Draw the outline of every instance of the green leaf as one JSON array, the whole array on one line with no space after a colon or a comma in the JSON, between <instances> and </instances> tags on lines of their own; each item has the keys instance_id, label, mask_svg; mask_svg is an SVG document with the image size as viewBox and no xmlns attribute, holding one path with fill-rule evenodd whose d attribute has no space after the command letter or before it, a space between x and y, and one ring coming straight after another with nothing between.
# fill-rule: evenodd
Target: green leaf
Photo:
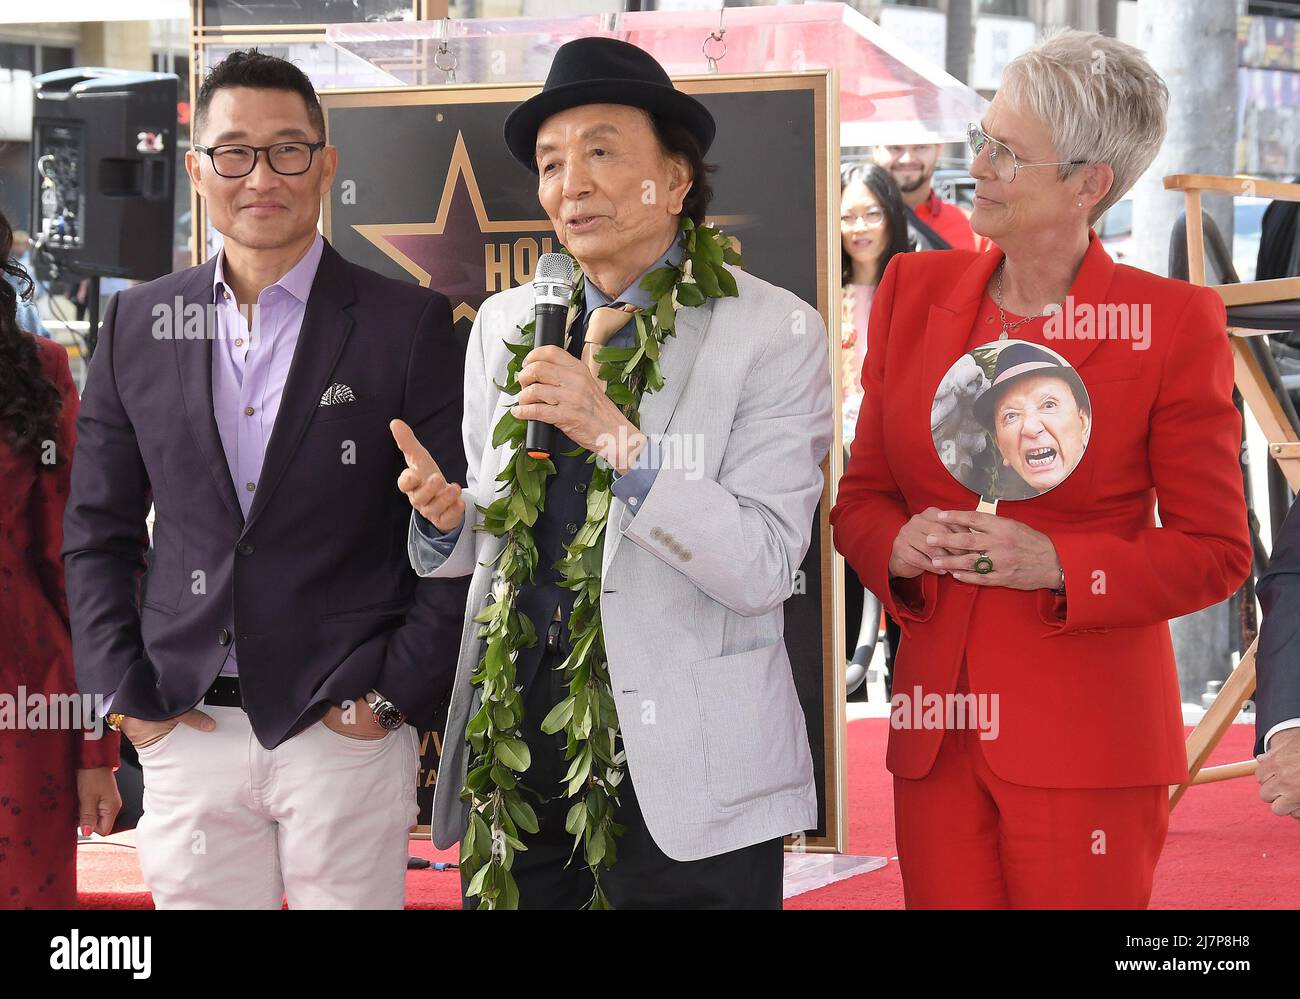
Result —
<instances>
[{"instance_id":1,"label":"green leaf","mask_svg":"<svg viewBox=\"0 0 1300 999\"><path fill-rule=\"evenodd\" d=\"M722 295L728 297L738 297L738 290L734 275L724 267L720 267L715 270L715 275L717 279Z\"/></svg>"},{"instance_id":2,"label":"green leaf","mask_svg":"<svg viewBox=\"0 0 1300 999\"><path fill-rule=\"evenodd\" d=\"M571 770L571 774L568 778L566 796L572 796L577 793L590 776L591 760L590 746L584 748L574 762L579 765Z\"/></svg>"},{"instance_id":3,"label":"green leaf","mask_svg":"<svg viewBox=\"0 0 1300 999\"><path fill-rule=\"evenodd\" d=\"M489 714L487 705L483 705L466 726L466 731L467 735L480 735L487 731L489 723Z\"/></svg>"},{"instance_id":4,"label":"green leaf","mask_svg":"<svg viewBox=\"0 0 1300 999\"><path fill-rule=\"evenodd\" d=\"M655 270L643 278L640 284L641 289L647 291L652 299L656 300L669 292L678 275L678 270L674 267L664 267Z\"/></svg>"},{"instance_id":5,"label":"green leaf","mask_svg":"<svg viewBox=\"0 0 1300 999\"><path fill-rule=\"evenodd\" d=\"M513 791L517 786L517 780L512 772L507 768L498 763L493 765L490 770L490 775L493 782L503 791Z\"/></svg>"},{"instance_id":6,"label":"green leaf","mask_svg":"<svg viewBox=\"0 0 1300 999\"><path fill-rule=\"evenodd\" d=\"M531 805L520 799L512 797L506 801L507 810L519 828L530 834L536 834L539 830L539 823L535 812Z\"/></svg>"},{"instance_id":7,"label":"green leaf","mask_svg":"<svg viewBox=\"0 0 1300 999\"><path fill-rule=\"evenodd\" d=\"M670 331L674 329L675 323L675 312L673 308L671 296L665 296L658 301L655 313L656 320L660 329Z\"/></svg>"},{"instance_id":8,"label":"green leaf","mask_svg":"<svg viewBox=\"0 0 1300 999\"><path fill-rule=\"evenodd\" d=\"M482 893L488 873L494 865L488 864L480 868L470 881L466 889L466 895L470 897L478 896Z\"/></svg>"},{"instance_id":9,"label":"green leaf","mask_svg":"<svg viewBox=\"0 0 1300 999\"><path fill-rule=\"evenodd\" d=\"M562 730L568 723L574 711L574 697L566 697L553 707L541 724L540 729L544 734L552 735Z\"/></svg>"},{"instance_id":10,"label":"green leaf","mask_svg":"<svg viewBox=\"0 0 1300 999\"><path fill-rule=\"evenodd\" d=\"M529 768L531 760L529 748L526 743L519 739L507 739L495 743L496 758L517 773L522 773Z\"/></svg>"},{"instance_id":11,"label":"green leaf","mask_svg":"<svg viewBox=\"0 0 1300 999\"><path fill-rule=\"evenodd\" d=\"M523 459L518 462L516 471L518 481L526 500L531 504L535 506L540 502L542 493L542 483L535 461L525 455Z\"/></svg>"},{"instance_id":12,"label":"green leaf","mask_svg":"<svg viewBox=\"0 0 1300 999\"><path fill-rule=\"evenodd\" d=\"M585 764L589 764L590 758L590 747L585 747L573 758L565 775L561 779L562 782L567 782L573 779L579 772L583 770ZM581 683L586 681L578 681Z\"/></svg>"},{"instance_id":13,"label":"green leaf","mask_svg":"<svg viewBox=\"0 0 1300 999\"><path fill-rule=\"evenodd\" d=\"M493 704L491 712L492 723L500 730L507 731L512 729L516 722L513 710L508 706L504 704Z\"/></svg>"},{"instance_id":14,"label":"green leaf","mask_svg":"<svg viewBox=\"0 0 1300 999\"><path fill-rule=\"evenodd\" d=\"M625 385L618 382L611 382L607 385L606 392L607 397L617 405L622 406L628 406L633 405L636 401L635 397L630 389Z\"/></svg>"},{"instance_id":15,"label":"green leaf","mask_svg":"<svg viewBox=\"0 0 1300 999\"><path fill-rule=\"evenodd\" d=\"M634 353L624 367L621 378L626 379L631 375L644 356L645 352L644 347L640 347Z\"/></svg>"},{"instance_id":16,"label":"green leaf","mask_svg":"<svg viewBox=\"0 0 1300 999\"><path fill-rule=\"evenodd\" d=\"M536 521L538 514L538 507L529 501L522 491L516 491L511 493L510 502L510 512L520 521L531 527Z\"/></svg>"},{"instance_id":17,"label":"green leaf","mask_svg":"<svg viewBox=\"0 0 1300 999\"><path fill-rule=\"evenodd\" d=\"M659 366L658 362L653 362L645 367L645 377L646 381L645 388L646 392L654 392L661 389L664 383L661 370Z\"/></svg>"},{"instance_id":18,"label":"green leaf","mask_svg":"<svg viewBox=\"0 0 1300 999\"><path fill-rule=\"evenodd\" d=\"M683 283L678 286L677 293L678 302L684 307L696 307L704 303L705 297L698 284L690 283Z\"/></svg>"},{"instance_id":19,"label":"green leaf","mask_svg":"<svg viewBox=\"0 0 1300 999\"><path fill-rule=\"evenodd\" d=\"M595 358L602 363L619 362L625 362L636 353L636 348L632 347L618 347L604 346L596 353Z\"/></svg>"},{"instance_id":20,"label":"green leaf","mask_svg":"<svg viewBox=\"0 0 1300 999\"><path fill-rule=\"evenodd\" d=\"M605 838L602 831L597 830L591 834L586 844L585 856L588 865L593 867L599 864L605 854Z\"/></svg>"},{"instance_id":21,"label":"green leaf","mask_svg":"<svg viewBox=\"0 0 1300 999\"><path fill-rule=\"evenodd\" d=\"M510 911L517 910L519 906L519 891L518 886L510 870L502 870L499 883L499 895L496 906L498 909Z\"/></svg>"},{"instance_id":22,"label":"green leaf","mask_svg":"<svg viewBox=\"0 0 1300 999\"><path fill-rule=\"evenodd\" d=\"M721 290L713 268L711 264L706 264L693 272L700 289L703 294L709 297L721 297Z\"/></svg>"},{"instance_id":23,"label":"green leaf","mask_svg":"<svg viewBox=\"0 0 1300 999\"><path fill-rule=\"evenodd\" d=\"M578 835L585 829L587 813L584 804L580 801L573 804L567 814L565 825L566 832L572 835Z\"/></svg>"},{"instance_id":24,"label":"green leaf","mask_svg":"<svg viewBox=\"0 0 1300 999\"><path fill-rule=\"evenodd\" d=\"M697 244L697 254L711 264L721 264L723 260L723 248L717 243L717 230L711 230L706 233L701 231Z\"/></svg>"},{"instance_id":25,"label":"green leaf","mask_svg":"<svg viewBox=\"0 0 1300 999\"><path fill-rule=\"evenodd\" d=\"M499 447L510 439L516 428L521 422L507 409L498 421L493 432L492 443L494 448Z\"/></svg>"}]
</instances>

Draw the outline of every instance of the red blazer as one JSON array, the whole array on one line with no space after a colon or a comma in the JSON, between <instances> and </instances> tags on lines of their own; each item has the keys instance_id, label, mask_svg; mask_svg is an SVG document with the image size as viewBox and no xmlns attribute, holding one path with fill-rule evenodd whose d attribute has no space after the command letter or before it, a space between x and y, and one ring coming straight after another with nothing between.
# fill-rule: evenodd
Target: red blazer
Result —
<instances>
[{"instance_id":1,"label":"red blazer","mask_svg":"<svg viewBox=\"0 0 1300 999\"><path fill-rule=\"evenodd\" d=\"M0 673L0 688L15 694L20 684L30 693L76 693L62 559L63 517L68 495L79 401L64 348L49 340L35 336L44 377L58 387L63 403L54 450L59 463L52 469L42 469L32 452L17 453L8 442L8 429L0 425L0 585ZM119 760L119 735L105 727L101 739L77 738L77 767L117 767Z\"/></svg>"},{"instance_id":2,"label":"red blazer","mask_svg":"<svg viewBox=\"0 0 1300 999\"><path fill-rule=\"evenodd\" d=\"M1184 730L1168 620L1225 599L1244 581L1251 562L1239 453L1242 424L1232 402L1234 375L1223 304L1214 292L1112 262L1094 233L1070 292L1076 304L1151 305L1147 350L1123 340L1043 339L1078 370L1090 395L1093 420L1090 442L1075 471L1058 487L1030 500L1000 503L997 512L1049 535L1065 568L1067 595L965 584L931 573L890 585L887 568L893 541L910 516L927 508L974 510L979 498L950 475L938 458L930 434L929 412L938 382L967 346L987 281L1003 255L999 249L898 254L888 266L873 303L862 383L865 393L849 463L831 516L836 547L900 624L903 632L892 693L954 692L964 655L972 693L998 693L998 737L980 743L990 767L1005 780L1029 786L1087 788L1177 783L1186 777ZM931 770L944 730L891 726L886 765L897 777L922 778Z\"/></svg>"}]
</instances>

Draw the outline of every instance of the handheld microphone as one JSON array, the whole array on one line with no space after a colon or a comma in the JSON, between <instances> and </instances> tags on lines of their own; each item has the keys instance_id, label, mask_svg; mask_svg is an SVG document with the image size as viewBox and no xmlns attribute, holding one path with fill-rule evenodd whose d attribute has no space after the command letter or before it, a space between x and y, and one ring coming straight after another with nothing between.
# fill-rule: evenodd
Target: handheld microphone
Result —
<instances>
[{"instance_id":1,"label":"handheld microphone","mask_svg":"<svg viewBox=\"0 0 1300 999\"><path fill-rule=\"evenodd\" d=\"M569 256L559 253L546 253L539 257L533 280L535 299L534 347L551 345L563 348L568 312L574 284L574 261ZM540 421L530 420L527 424L525 446L529 456L538 459L549 459L554 450L555 428L550 424Z\"/></svg>"}]
</instances>

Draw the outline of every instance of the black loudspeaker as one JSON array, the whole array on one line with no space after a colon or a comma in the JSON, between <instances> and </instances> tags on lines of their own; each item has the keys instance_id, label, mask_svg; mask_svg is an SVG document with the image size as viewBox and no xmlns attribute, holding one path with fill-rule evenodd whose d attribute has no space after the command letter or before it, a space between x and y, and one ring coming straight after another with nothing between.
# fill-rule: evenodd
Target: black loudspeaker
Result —
<instances>
[{"instance_id":1,"label":"black loudspeaker","mask_svg":"<svg viewBox=\"0 0 1300 999\"><path fill-rule=\"evenodd\" d=\"M172 271L178 84L176 75L84 67L52 72L34 78L32 146L33 238L60 266L81 274L149 280Z\"/></svg>"}]
</instances>

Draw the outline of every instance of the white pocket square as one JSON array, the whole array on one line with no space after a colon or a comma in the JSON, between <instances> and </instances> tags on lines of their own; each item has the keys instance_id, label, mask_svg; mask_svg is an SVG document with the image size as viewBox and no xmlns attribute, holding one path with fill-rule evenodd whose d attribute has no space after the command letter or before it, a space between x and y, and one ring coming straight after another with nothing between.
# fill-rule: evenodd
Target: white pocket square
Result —
<instances>
[{"instance_id":1,"label":"white pocket square","mask_svg":"<svg viewBox=\"0 0 1300 999\"><path fill-rule=\"evenodd\" d=\"M342 383L333 383L324 392L319 403L321 407L356 401L355 395L350 386Z\"/></svg>"}]
</instances>

